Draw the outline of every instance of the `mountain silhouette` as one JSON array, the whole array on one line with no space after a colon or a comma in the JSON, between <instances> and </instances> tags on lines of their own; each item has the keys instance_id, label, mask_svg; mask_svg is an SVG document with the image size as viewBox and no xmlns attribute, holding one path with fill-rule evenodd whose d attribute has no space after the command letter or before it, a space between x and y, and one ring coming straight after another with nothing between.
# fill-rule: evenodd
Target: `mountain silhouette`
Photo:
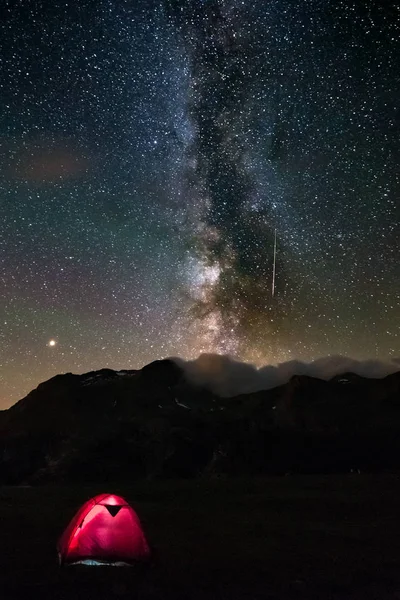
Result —
<instances>
[{"instance_id":1,"label":"mountain silhouette","mask_svg":"<svg viewBox=\"0 0 400 600\"><path fill-rule=\"evenodd\" d=\"M186 379L184 369L173 360L154 361L140 370L99 370L80 375L68 373L51 378L7 410L0 411L0 482L4 484L39 483L55 481L95 481L143 478L169 478L228 475L349 472L354 471L382 472L400 470L400 371L380 379L368 379L352 373L337 375L328 381L306 376L293 376L286 384L272 389L222 398Z\"/></svg>"}]
</instances>

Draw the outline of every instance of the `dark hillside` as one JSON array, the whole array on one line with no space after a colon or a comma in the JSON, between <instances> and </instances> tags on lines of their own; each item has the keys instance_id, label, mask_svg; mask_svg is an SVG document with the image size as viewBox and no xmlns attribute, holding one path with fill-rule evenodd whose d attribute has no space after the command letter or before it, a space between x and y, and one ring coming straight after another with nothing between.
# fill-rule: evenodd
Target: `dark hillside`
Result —
<instances>
[{"instance_id":1,"label":"dark hillside","mask_svg":"<svg viewBox=\"0 0 400 600\"><path fill-rule=\"evenodd\" d=\"M0 481L7 483L83 480L96 480L113 477L129 478L190 477L221 475L349 472L355 470L374 472L400 470L400 372L381 379L368 379L349 373L326 381L306 376L294 376L284 386L224 399L187 381L181 368L171 360L153 362L139 371L114 371L105 369L80 375L59 375L41 384L23 399L0 415Z\"/></svg>"}]
</instances>

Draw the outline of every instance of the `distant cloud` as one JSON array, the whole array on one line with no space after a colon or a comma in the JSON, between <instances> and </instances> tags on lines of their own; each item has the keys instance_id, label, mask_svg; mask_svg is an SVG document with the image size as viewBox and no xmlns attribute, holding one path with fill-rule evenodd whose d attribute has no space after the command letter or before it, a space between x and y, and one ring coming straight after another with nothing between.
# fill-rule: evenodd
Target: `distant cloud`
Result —
<instances>
[{"instance_id":1,"label":"distant cloud","mask_svg":"<svg viewBox=\"0 0 400 600\"><path fill-rule=\"evenodd\" d=\"M293 360L275 365L268 365L258 368L250 364L241 362L229 356L214 354L202 354L197 359L188 361L178 358L172 359L184 369L186 376L192 383L206 387L216 394L225 397L271 388L284 384L294 375L305 375L322 379L328 380L337 375L349 372L368 378L380 378L400 370L400 357L387 362L372 359L362 361L338 355L323 357L309 363Z\"/></svg>"},{"instance_id":2,"label":"distant cloud","mask_svg":"<svg viewBox=\"0 0 400 600\"><path fill-rule=\"evenodd\" d=\"M43 183L57 183L61 181L73 179L84 176L91 169L91 164L89 160L77 146L69 140L61 139L43 139L31 140L27 142L14 143L15 148L8 144L8 160L3 161L2 167L7 177L38 184Z\"/></svg>"}]
</instances>

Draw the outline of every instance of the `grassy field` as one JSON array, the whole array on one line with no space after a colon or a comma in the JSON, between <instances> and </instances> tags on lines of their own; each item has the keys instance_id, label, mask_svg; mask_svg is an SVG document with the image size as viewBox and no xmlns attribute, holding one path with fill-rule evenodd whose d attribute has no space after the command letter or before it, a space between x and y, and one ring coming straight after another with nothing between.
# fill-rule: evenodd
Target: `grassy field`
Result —
<instances>
[{"instance_id":1,"label":"grassy field","mask_svg":"<svg viewBox=\"0 0 400 600\"><path fill-rule=\"evenodd\" d=\"M73 487L0 488L0 599L35 598L56 600L129 598L152 599L257 599L261 598L300 599L373 599L400 598L400 478L396 476L349 476L342 477L290 477L270 479L197 481ZM78 507L88 498L99 492L113 492L124 496L137 510L149 539L157 550L157 563L143 573L131 568L95 567L78 567L58 568L55 548L56 540Z\"/></svg>"}]
</instances>

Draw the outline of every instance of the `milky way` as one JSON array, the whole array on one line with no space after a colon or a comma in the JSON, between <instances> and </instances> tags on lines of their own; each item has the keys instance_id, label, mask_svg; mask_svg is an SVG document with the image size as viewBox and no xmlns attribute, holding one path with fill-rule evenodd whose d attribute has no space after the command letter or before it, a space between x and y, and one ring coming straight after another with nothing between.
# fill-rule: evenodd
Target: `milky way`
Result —
<instances>
[{"instance_id":1,"label":"milky way","mask_svg":"<svg viewBox=\"0 0 400 600\"><path fill-rule=\"evenodd\" d=\"M227 4L209 3L167 2L168 12L182 33L189 55L190 87L188 110L195 131L192 151L195 161L191 179L200 189L199 195L205 202L203 229L198 233L198 250L204 279L202 296L198 300L198 316L211 334L212 343L219 351L238 352L242 355L270 341L271 335L281 323L280 316L289 317L283 294L275 300L271 294L272 258L272 231L274 220L270 205L266 199L257 204L256 178L247 164L255 157L251 143L248 138L254 118L260 116L255 90L263 79L268 79L270 69L267 51L257 52L252 35L241 35L243 29L239 13ZM275 86L270 80L265 82L273 96ZM280 289L283 290L283 269L279 269L281 276Z\"/></svg>"},{"instance_id":2,"label":"milky way","mask_svg":"<svg viewBox=\"0 0 400 600\"><path fill-rule=\"evenodd\" d=\"M0 122L1 282L1 407L10 405L47 377L66 371L81 372L103 367L134 368L158 358L175 355L193 359L202 352L228 353L260 365L292 359L309 360L330 354L385 359L398 355L400 314L399 221L399 9L348 2L273 2L149 0L65 3L56 0L50 4L9 2L1 22L2 62ZM271 294L274 229L277 233L276 295Z\"/></svg>"}]
</instances>

